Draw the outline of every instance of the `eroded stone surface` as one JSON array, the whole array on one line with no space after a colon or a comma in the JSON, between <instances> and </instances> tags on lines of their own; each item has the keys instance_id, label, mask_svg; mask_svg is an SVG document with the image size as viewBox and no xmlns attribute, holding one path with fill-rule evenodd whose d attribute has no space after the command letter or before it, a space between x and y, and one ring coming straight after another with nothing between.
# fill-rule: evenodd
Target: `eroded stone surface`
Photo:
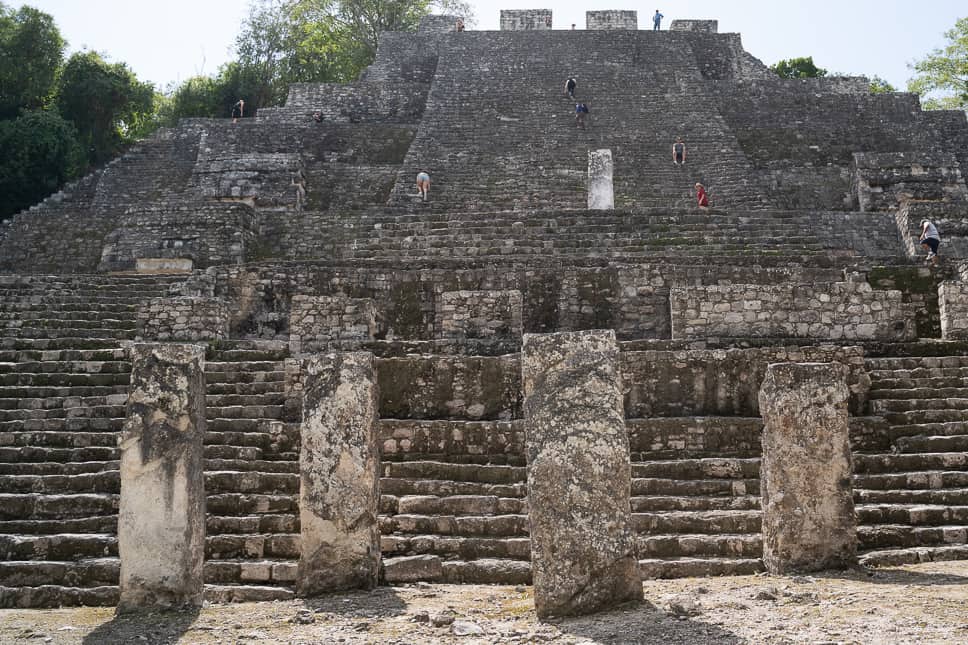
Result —
<instances>
[{"instance_id":1,"label":"eroded stone surface","mask_svg":"<svg viewBox=\"0 0 968 645\"><path fill-rule=\"evenodd\" d=\"M613 177L614 167L611 149L589 150L588 173L588 209L593 210L614 210L614 196Z\"/></svg>"},{"instance_id":2,"label":"eroded stone surface","mask_svg":"<svg viewBox=\"0 0 968 645\"><path fill-rule=\"evenodd\" d=\"M848 434L848 392L846 384L847 368L839 363L802 363L798 364L774 364L769 367L760 392L760 409L765 423L761 471L763 551L764 564L771 573L805 572L850 566L856 562L857 539L851 481L852 466Z\"/></svg>"},{"instance_id":3,"label":"eroded stone surface","mask_svg":"<svg viewBox=\"0 0 968 645\"><path fill-rule=\"evenodd\" d=\"M531 548L536 610L539 616L590 614L625 601L642 599L642 590L630 520L630 455L624 419L618 345L613 331L591 331L560 334L524 336L521 374L524 382Z\"/></svg>"},{"instance_id":4,"label":"eroded stone surface","mask_svg":"<svg viewBox=\"0 0 968 645\"><path fill-rule=\"evenodd\" d=\"M132 375L121 447L121 494L118 531L119 551L121 562L119 612L159 608L169 609L202 605L205 532L205 502L203 444L205 429L204 348L192 345L137 344L131 348Z\"/></svg>"},{"instance_id":5,"label":"eroded stone surface","mask_svg":"<svg viewBox=\"0 0 968 645\"><path fill-rule=\"evenodd\" d=\"M378 398L373 355L361 352L311 356L303 364L303 418L301 431L300 474L300 515L302 540L297 589L302 596L355 588L371 588L377 584L380 562L380 545L377 518L379 499L379 453Z\"/></svg>"}]
</instances>

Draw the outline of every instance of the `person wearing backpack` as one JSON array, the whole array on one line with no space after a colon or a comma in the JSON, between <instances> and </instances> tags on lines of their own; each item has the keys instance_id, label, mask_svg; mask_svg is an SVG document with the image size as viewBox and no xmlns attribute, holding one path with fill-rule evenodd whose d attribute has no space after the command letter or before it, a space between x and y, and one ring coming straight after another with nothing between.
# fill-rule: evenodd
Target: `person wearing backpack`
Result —
<instances>
[{"instance_id":1,"label":"person wearing backpack","mask_svg":"<svg viewBox=\"0 0 968 645\"><path fill-rule=\"evenodd\" d=\"M584 103L577 103L575 109L576 122L576 126L582 129L585 129L586 116L588 115L589 111L587 107Z\"/></svg>"}]
</instances>

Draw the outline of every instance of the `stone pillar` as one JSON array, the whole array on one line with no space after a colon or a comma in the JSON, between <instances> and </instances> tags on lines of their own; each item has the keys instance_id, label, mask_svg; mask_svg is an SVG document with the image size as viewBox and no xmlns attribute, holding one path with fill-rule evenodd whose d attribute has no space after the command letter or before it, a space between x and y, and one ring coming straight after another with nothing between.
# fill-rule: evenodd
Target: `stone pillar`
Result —
<instances>
[{"instance_id":1,"label":"stone pillar","mask_svg":"<svg viewBox=\"0 0 968 645\"><path fill-rule=\"evenodd\" d=\"M539 617L587 614L610 608L620 602L642 599L642 586L631 523L629 442L625 427L619 353L613 330L524 336L522 359L531 551L536 611Z\"/></svg>"},{"instance_id":2,"label":"stone pillar","mask_svg":"<svg viewBox=\"0 0 968 645\"><path fill-rule=\"evenodd\" d=\"M605 10L603 11L586 11L586 28L590 30L638 30L637 11L613 10Z\"/></svg>"},{"instance_id":3,"label":"stone pillar","mask_svg":"<svg viewBox=\"0 0 968 645\"><path fill-rule=\"evenodd\" d=\"M380 562L380 544L377 520L379 500L379 458L378 397L373 354L359 352L311 356L303 363L303 417L301 429L300 482L301 555L298 567L297 592L303 596L352 589L374 587L378 581Z\"/></svg>"},{"instance_id":4,"label":"stone pillar","mask_svg":"<svg viewBox=\"0 0 968 645\"><path fill-rule=\"evenodd\" d=\"M857 539L851 481L852 469L848 432L848 407L847 368L839 363L782 363L769 366L759 394L760 411L765 423L762 439L763 449L761 470L763 553L764 564L770 573L779 574L848 567L856 562Z\"/></svg>"},{"instance_id":5,"label":"stone pillar","mask_svg":"<svg viewBox=\"0 0 968 645\"><path fill-rule=\"evenodd\" d=\"M172 609L201 606L203 598L203 570L205 539L205 503L203 442L205 427L204 348L192 345L136 344L130 350L132 369L126 418L121 441L121 493L118 530L120 562L120 593L119 612L147 609Z\"/></svg>"},{"instance_id":6,"label":"stone pillar","mask_svg":"<svg viewBox=\"0 0 968 645\"><path fill-rule=\"evenodd\" d=\"M588 172L588 209L593 210L614 210L613 171L613 162L611 150L606 149L589 151Z\"/></svg>"},{"instance_id":7,"label":"stone pillar","mask_svg":"<svg viewBox=\"0 0 968 645\"><path fill-rule=\"evenodd\" d=\"M535 10L501 10L500 15L500 28L502 31L507 30L548 30L552 29L552 11L547 9L539 9Z\"/></svg>"}]
</instances>

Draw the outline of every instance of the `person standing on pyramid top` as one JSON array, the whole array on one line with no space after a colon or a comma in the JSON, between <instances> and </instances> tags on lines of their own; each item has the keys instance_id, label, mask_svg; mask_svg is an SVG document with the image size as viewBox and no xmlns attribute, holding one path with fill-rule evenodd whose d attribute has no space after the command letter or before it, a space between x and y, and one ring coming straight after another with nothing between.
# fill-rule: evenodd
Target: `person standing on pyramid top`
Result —
<instances>
[{"instance_id":1,"label":"person standing on pyramid top","mask_svg":"<svg viewBox=\"0 0 968 645\"><path fill-rule=\"evenodd\" d=\"M420 196L425 203L429 198L430 178L428 173L422 169L417 173L416 183L418 190Z\"/></svg>"},{"instance_id":2,"label":"person standing on pyramid top","mask_svg":"<svg viewBox=\"0 0 968 645\"><path fill-rule=\"evenodd\" d=\"M569 98L574 99L575 97L575 91L577 84L576 79L572 77L567 80L565 87L566 93Z\"/></svg>"},{"instance_id":3,"label":"person standing on pyramid top","mask_svg":"<svg viewBox=\"0 0 968 645\"><path fill-rule=\"evenodd\" d=\"M656 31L660 30L661 21L664 17L664 15L660 13L660 9L657 9L653 17L654 30Z\"/></svg>"},{"instance_id":4,"label":"person standing on pyramid top","mask_svg":"<svg viewBox=\"0 0 968 645\"><path fill-rule=\"evenodd\" d=\"M673 163L678 166L684 165L686 160L686 147L683 141L682 137L677 137L672 147Z\"/></svg>"}]
</instances>

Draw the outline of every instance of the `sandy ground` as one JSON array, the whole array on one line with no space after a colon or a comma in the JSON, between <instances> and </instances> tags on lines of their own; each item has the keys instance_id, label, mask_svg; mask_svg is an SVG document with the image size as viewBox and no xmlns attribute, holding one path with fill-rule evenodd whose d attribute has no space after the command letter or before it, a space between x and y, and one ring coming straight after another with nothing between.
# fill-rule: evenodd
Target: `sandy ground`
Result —
<instances>
[{"instance_id":1,"label":"sandy ground","mask_svg":"<svg viewBox=\"0 0 968 645\"><path fill-rule=\"evenodd\" d=\"M756 576L645 582L646 604L619 607L595 616L540 623L534 615L531 587L459 586L420 584L299 601L207 606L198 613L115 618L112 608L0 611L0 643L62 644L263 643L376 643L392 645L459 643L469 645L498 643L627 644L784 643L834 644L968 643L968 561L799 577Z\"/></svg>"}]
</instances>

